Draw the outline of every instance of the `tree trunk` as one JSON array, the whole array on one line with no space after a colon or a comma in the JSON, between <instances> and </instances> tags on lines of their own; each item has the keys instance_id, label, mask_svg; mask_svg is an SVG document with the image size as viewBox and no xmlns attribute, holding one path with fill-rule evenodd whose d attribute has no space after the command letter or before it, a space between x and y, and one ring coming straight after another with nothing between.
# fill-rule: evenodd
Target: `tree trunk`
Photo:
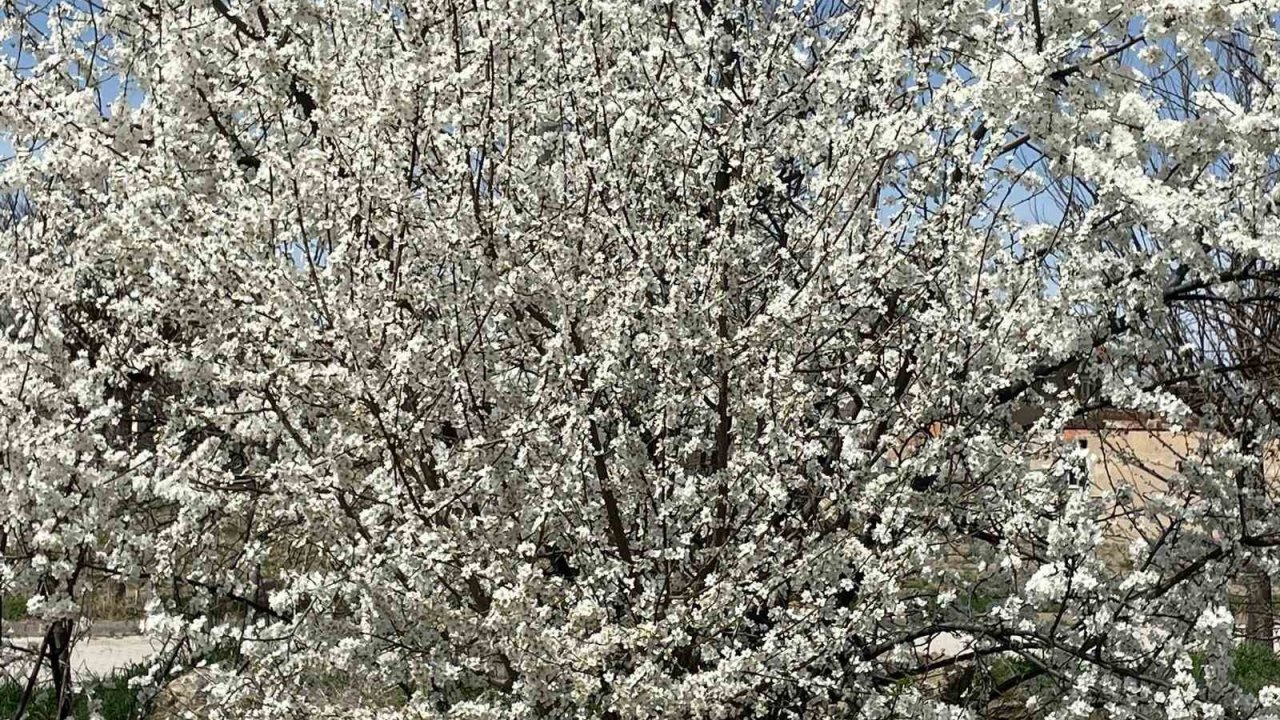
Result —
<instances>
[{"instance_id":1,"label":"tree trunk","mask_svg":"<svg viewBox=\"0 0 1280 720\"><path fill-rule=\"evenodd\" d=\"M1274 631L1275 621L1271 580L1268 574L1261 568L1251 562L1246 568L1243 579L1246 587L1245 632L1245 641L1262 645L1274 651Z\"/></svg>"},{"instance_id":2,"label":"tree trunk","mask_svg":"<svg viewBox=\"0 0 1280 720\"><path fill-rule=\"evenodd\" d=\"M48 634L49 641L48 655L57 705L57 720L64 720L73 716L71 673L71 644L74 621L69 619L55 621Z\"/></svg>"}]
</instances>

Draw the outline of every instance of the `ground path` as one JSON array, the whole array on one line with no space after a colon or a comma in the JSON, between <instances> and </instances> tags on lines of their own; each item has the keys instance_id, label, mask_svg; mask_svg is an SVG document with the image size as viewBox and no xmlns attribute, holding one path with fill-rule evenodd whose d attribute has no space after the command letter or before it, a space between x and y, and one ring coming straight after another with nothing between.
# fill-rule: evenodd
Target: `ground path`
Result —
<instances>
[{"instance_id":1,"label":"ground path","mask_svg":"<svg viewBox=\"0 0 1280 720\"><path fill-rule=\"evenodd\" d=\"M138 633L136 626L121 623L107 624L98 623L94 626L88 636L81 639L74 648L72 656L73 683L79 684L92 679L104 677L148 659L155 651L153 641ZM940 633L916 642L916 651L935 658L960 654L969 648L970 638L952 633ZM32 653L6 648L0 651L0 675L13 680L24 679L30 673L30 663L35 659ZM7 643L31 651L38 651L42 640L38 627L12 626L6 628Z\"/></svg>"},{"instance_id":2,"label":"ground path","mask_svg":"<svg viewBox=\"0 0 1280 720\"><path fill-rule=\"evenodd\" d=\"M154 652L152 641L138 633L136 623L96 623L86 637L81 638L72 649L72 683L79 684L88 680L107 676L149 658ZM39 651L43 638L39 627L26 623L6 624L4 646L0 651L0 678L25 681L35 657L34 653Z\"/></svg>"}]
</instances>

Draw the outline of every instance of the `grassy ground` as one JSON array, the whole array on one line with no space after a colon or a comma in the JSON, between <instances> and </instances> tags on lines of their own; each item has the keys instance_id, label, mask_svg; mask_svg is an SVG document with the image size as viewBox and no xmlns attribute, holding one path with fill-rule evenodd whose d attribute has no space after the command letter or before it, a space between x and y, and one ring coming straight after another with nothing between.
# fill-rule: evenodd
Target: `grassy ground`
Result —
<instances>
[{"instance_id":1,"label":"grassy ground","mask_svg":"<svg viewBox=\"0 0 1280 720\"><path fill-rule=\"evenodd\" d=\"M141 672L145 668L133 668L78 688L73 702L74 718L88 720L95 705L104 720L133 720L141 716L135 692L128 687L129 678ZM85 598L86 604L96 611L93 615L101 619L122 619L140 616L141 608L137 593L123 593L113 589L96 592ZM38 689L24 716L32 720L53 720L57 713L57 699L50 686ZM18 683L0 682L0 718L9 718L15 715L22 698L24 686ZM0 619L6 622L20 621L27 617L25 596L6 594L0 597Z\"/></svg>"},{"instance_id":2,"label":"grassy ground","mask_svg":"<svg viewBox=\"0 0 1280 720\"><path fill-rule=\"evenodd\" d=\"M78 689L73 702L74 717L78 720L88 720L95 705L104 720L140 720L143 716L135 691L128 687L129 679L143 672L146 668L139 666L127 669L108 678L101 679ZM51 687L45 686L37 691L23 718L34 720L55 720L57 713L57 699ZM23 693L22 685L15 683L0 683L0 718L9 718L15 715Z\"/></svg>"},{"instance_id":3,"label":"grassy ground","mask_svg":"<svg viewBox=\"0 0 1280 720\"><path fill-rule=\"evenodd\" d=\"M22 619L26 616L26 597L11 595L4 595L0 600L0 619L7 621L14 621Z\"/></svg>"},{"instance_id":4,"label":"grassy ground","mask_svg":"<svg viewBox=\"0 0 1280 720\"><path fill-rule=\"evenodd\" d=\"M144 709L137 699L137 692L129 688L129 680L144 673L145 666L140 665L124 669L112 676L88 682L77 688L73 703L73 716L79 720L89 720L95 707L103 720L145 720ZM1245 643L1235 648L1230 679L1248 693L1257 693L1263 686L1280 685L1280 657L1264 646ZM1015 658L1000 658L988 668L985 678L970 677L965 684L986 682L997 684L1030 668L1028 661ZM57 699L50 687L46 686L38 690L24 717L29 720L56 720ZM9 718L15 715L22 696L23 686L15 682L0 682L0 718ZM1194 658L1193 673L1200 677L1200 658Z\"/></svg>"},{"instance_id":5,"label":"grassy ground","mask_svg":"<svg viewBox=\"0 0 1280 720\"><path fill-rule=\"evenodd\" d=\"M1235 648L1231 678L1233 682L1248 692L1255 693L1267 685L1280 685L1280 661L1274 653L1264 645L1245 643Z\"/></svg>"}]
</instances>

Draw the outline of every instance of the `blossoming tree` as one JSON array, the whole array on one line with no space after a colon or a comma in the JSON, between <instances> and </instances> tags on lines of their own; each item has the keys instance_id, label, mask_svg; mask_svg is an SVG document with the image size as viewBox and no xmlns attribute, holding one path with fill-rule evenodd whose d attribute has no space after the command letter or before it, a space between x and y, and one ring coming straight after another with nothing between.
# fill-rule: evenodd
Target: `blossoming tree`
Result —
<instances>
[{"instance_id":1,"label":"blossoming tree","mask_svg":"<svg viewBox=\"0 0 1280 720\"><path fill-rule=\"evenodd\" d=\"M1184 394L1233 370L1202 374L1168 329L1210 295L1244 301L1276 279L1277 36L1269 3L941 0L782 3L771 0L204 1L6 2L0 123L9 147L0 182L13 198L0 252L0 592L31 596L27 609L50 624L44 655L64 665L84 592L109 579L149 585L149 630L170 644L150 678L156 685L205 657L214 716L904 718L977 716L1014 701L1025 714L1052 717L1239 717L1274 704L1232 685L1226 581L1248 563L1273 566L1280 520L1240 508L1266 502L1237 480L1257 459L1232 441L1213 443L1153 501L1069 491L1055 465L1063 426L1098 403L1147 411L1175 423L1228 421ZM1119 561L1103 550L1117 516L1135 526ZM1248 82L1249 103L1225 91L1224 77ZM1261 421L1258 448L1277 431Z\"/></svg>"}]
</instances>

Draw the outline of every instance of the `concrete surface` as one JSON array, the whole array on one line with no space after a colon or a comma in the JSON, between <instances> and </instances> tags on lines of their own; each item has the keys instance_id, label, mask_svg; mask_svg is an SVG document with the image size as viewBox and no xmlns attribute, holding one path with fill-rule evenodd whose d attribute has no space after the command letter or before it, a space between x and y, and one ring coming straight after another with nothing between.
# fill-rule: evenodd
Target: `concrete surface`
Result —
<instances>
[{"instance_id":1,"label":"concrete surface","mask_svg":"<svg viewBox=\"0 0 1280 720\"><path fill-rule=\"evenodd\" d=\"M82 639L74 646L72 653L72 681L78 684L90 679L106 676L149 658L155 652L150 640L140 635L121 636L94 636ZM23 652L7 647L0 651L0 675L13 679L25 679L29 674L43 638L28 636L7 638L5 642L34 652ZM47 668L41 675L48 676Z\"/></svg>"},{"instance_id":2,"label":"concrete surface","mask_svg":"<svg viewBox=\"0 0 1280 720\"><path fill-rule=\"evenodd\" d=\"M973 639L967 635L949 632L941 632L929 637L917 639L914 644L916 651L925 657L934 658L951 657L970 650Z\"/></svg>"}]
</instances>

